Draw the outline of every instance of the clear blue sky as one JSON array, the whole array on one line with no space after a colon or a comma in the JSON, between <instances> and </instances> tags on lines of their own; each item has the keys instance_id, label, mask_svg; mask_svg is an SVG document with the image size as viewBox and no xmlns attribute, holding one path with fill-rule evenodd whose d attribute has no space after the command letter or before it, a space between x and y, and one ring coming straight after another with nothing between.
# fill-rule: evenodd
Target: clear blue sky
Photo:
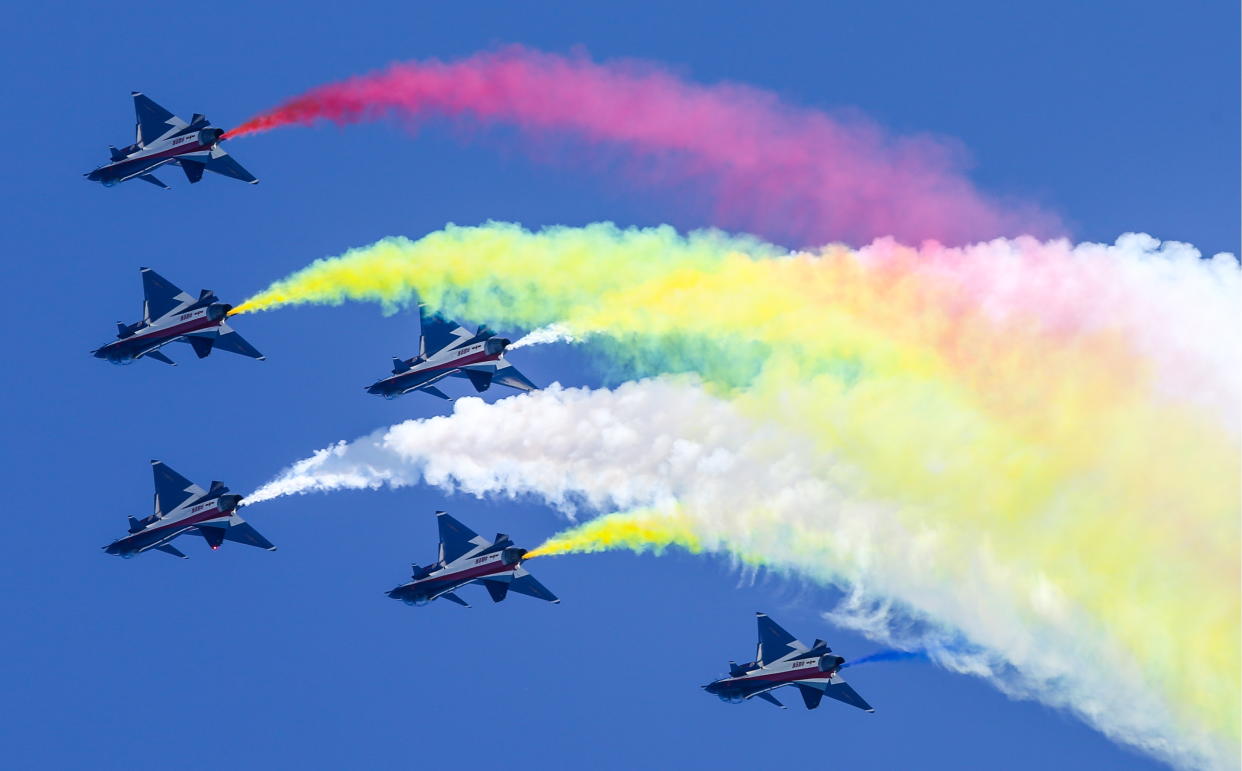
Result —
<instances>
[{"instance_id":1,"label":"clear blue sky","mask_svg":"<svg viewBox=\"0 0 1242 771\"><path fill-rule=\"evenodd\" d=\"M385 318L374 307L308 308L238 319L236 326L270 358L266 363L220 354L201 362L177 346L177 369L150 362L112 368L87 354L140 312L139 266L150 265L192 293L205 286L234 301L312 259L380 238L497 218L538 225L611 219L626 224L711 225L650 195L431 130L413 140L392 125L291 130L240 141L230 150L263 180L256 188L215 177L192 189L173 171L169 193L136 182L107 191L80 178L132 135L131 89L142 90L184 117L199 110L226 127L306 87L406 58L461 55L505 41L560 51L582 43L597 57L634 56L666 61L693 79L747 81L813 107L856 106L899 132L926 131L958 137L975 157L974 180L989 191L1031 197L1064 214L1079 238L1110 240L1127 229L1237 252L1239 200L1238 6L1220 2L689 3L307 3L28 3L6 10L5 59L4 313L10 350L5 371L7 545L0 573L3 764L16 768L399 768L508 763L541 768L1046 768L1155 767L1067 716L916 661L857 668L850 680L880 710L872 716L830 703L815 712L722 704L698 688L754 648L752 612L762 608L804 639L823 637L849 659L877 647L820 619L834 592L769 576L745 582L721 559L613 554L547 560L537 575L565 600L557 607L518 597L494 607L475 589L472 611L444 603L409 609L382 594L435 554L434 508L446 508L484 534L502 530L531 545L563 524L540 505L449 497L423 489L281 499L247 515L281 550L208 549L187 538L187 562L154 553L123 562L98 550L151 505L149 458L161 458L202 485L217 477L245 493L308 451L403 419L442 413L443 403L414 396L391 402L365 396L361 387L386 371L388 356L415 351L417 322L408 315ZM593 384L598 378L571 352L555 347L523 351L521 367L536 381Z\"/></svg>"}]
</instances>

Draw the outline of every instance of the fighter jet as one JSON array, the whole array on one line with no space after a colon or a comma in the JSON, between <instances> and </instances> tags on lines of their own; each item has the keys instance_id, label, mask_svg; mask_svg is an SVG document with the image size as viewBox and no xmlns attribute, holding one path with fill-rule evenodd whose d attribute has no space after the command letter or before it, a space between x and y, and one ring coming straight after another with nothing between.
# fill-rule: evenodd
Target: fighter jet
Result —
<instances>
[{"instance_id":1,"label":"fighter jet","mask_svg":"<svg viewBox=\"0 0 1242 771\"><path fill-rule=\"evenodd\" d=\"M85 174L87 179L111 187L134 178L140 179L164 189L169 187L151 173L165 164L180 165L190 183L198 183L206 170L256 185L259 181L219 146L225 130L213 127L205 116L195 113L188 124L141 93L132 91L137 119L135 143L122 148L109 146L111 161Z\"/></svg>"},{"instance_id":2,"label":"fighter jet","mask_svg":"<svg viewBox=\"0 0 1242 771\"><path fill-rule=\"evenodd\" d=\"M233 306L219 302L212 290L203 289L197 299L175 286L149 268L141 268L144 293L143 319L132 324L117 322L117 339L93 351L93 356L118 364L128 364L137 359L145 357L175 366L174 362L158 349L172 341L189 342L199 358L207 357L214 348L261 360L265 358L226 323L226 316Z\"/></svg>"},{"instance_id":3,"label":"fighter jet","mask_svg":"<svg viewBox=\"0 0 1242 771\"><path fill-rule=\"evenodd\" d=\"M438 562L426 566L412 565L413 576L410 581L389 591L387 596L414 605L424 605L440 597L464 606L470 605L454 592L466 584L477 582L484 584L494 602L500 602L511 591L558 604L560 600L525 570L522 563L527 550L515 547L507 534L497 534L494 541L489 542L444 512L436 511L440 539Z\"/></svg>"},{"instance_id":4,"label":"fighter jet","mask_svg":"<svg viewBox=\"0 0 1242 771\"><path fill-rule=\"evenodd\" d=\"M708 692L717 695L721 700L738 703L756 696L783 709L785 707L769 692L777 688L790 685L797 686L808 710L818 707L824 695L868 712L874 712L873 708L841 678L838 672L846 659L833 654L825 642L817 639L810 648L797 640L764 613L757 613L758 645L755 661L741 665L730 661L730 675L703 686Z\"/></svg>"},{"instance_id":5,"label":"fighter jet","mask_svg":"<svg viewBox=\"0 0 1242 771\"><path fill-rule=\"evenodd\" d=\"M478 392L485 391L494 383L525 391L535 390L536 386L502 357L510 341L499 336L482 326L473 334L460 325L429 314L420 306L421 333L419 355L408 359L393 358L392 375L366 387L367 392L391 399L415 390L445 399L450 398L433 384L446 377L451 376L469 379Z\"/></svg>"},{"instance_id":6,"label":"fighter jet","mask_svg":"<svg viewBox=\"0 0 1242 771\"><path fill-rule=\"evenodd\" d=\"M129 516L129 534L102 548L109 554L129 558L153 548L180 558L187 556L169 543L175 538L186 533L201 535L213 551L226 540L259 547L273 552L276 548L235 512L243 496L228 493L228 488L220 481L213 481L207 491L189 481L160 461L152 460L155 490L153 515L140 519Z\"/></svg>"}]
</instances>

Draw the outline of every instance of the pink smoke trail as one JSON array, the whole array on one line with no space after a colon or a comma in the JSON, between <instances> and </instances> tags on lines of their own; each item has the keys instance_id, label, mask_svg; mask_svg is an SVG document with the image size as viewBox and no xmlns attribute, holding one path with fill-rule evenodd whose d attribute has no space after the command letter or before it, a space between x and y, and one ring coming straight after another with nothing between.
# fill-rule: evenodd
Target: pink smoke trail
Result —
<instances>
[{"instance_id":1,"label":"pink smoke trail","mask_svg":"<svg viewBox=\"0 0 1242 771\"><path fill-rule=\"evenodd\" d=\"M654 64L633 61L595 62L583 55L564 56L512 46L451 62L432 60L393 64L387 70L317 87L251 119L225 136L237 137L290 125L328 121L343 125L394 116L409 120L438 116L472 120L484 125L512 124L531 139L575 137L586 148L618 150L641 181L670 187L690 182L707 188L716 224L820 243L832 240L863 242L886 235L911 244L928 238L951 244L1024 233L1050 237L1063 231L1057 219L1031 206L1008 207L978 191L963 174L961 153L950 142L924 137L894 137L862 117L846 119L783 103L772 93L737 84L702 85L688 82Z\"/></svg>"}]
</instances>

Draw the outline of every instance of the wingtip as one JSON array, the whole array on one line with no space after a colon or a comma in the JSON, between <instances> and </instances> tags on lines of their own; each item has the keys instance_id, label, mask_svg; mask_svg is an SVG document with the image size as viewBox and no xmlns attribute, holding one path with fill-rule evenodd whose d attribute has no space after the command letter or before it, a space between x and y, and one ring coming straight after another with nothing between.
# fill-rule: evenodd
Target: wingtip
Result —
<instances>
[{"instance_id":1,"label":"wingtip","mask_svg":"<svg viewBox=\"0 0 1242 771\"><path fill-rule=\"evenodd\" d=\"M131 91L131 96L138 96L143 94L139 91Z\"/></svg>"},{"instance_id":2,"label":"wingtip","mask_svg":"<svg viewBox=\"0 0 1242 771\"><path fill-rule=\"evenodd\" d=\"M267 550L272 552L277 551L277 547L273 546L268 549Z\"/></svg>"},{"instance_id":3,"label":"wingtip","mask_svg":"<svg viewBox=\"0 0 1242 771\"><path fill-rule=\"evenodd\" d=\"M267 356L261 356L257 358L257 360L262 361L266 361Z\"/></svg>"},{"instance_id":4,"label":"wingtip","mask_svg":"<svg viewBox=\"0 0 1242 771\"><path fill-rule=\"evenodd\" d=\"M248 184L256 185L260 182L258 181L260 180L256 179L252 181Z\"/></svg>"},{"instance_id":5,"label":"wingtip","mask_svg":"<svg viewBox=\"0 0 1242 771\"><path fill-rule=\"evenodd\" d=\"M156 459L151 459L150 461L151 465L156 465L162 462Z\"/></svg>"}]
</instances>

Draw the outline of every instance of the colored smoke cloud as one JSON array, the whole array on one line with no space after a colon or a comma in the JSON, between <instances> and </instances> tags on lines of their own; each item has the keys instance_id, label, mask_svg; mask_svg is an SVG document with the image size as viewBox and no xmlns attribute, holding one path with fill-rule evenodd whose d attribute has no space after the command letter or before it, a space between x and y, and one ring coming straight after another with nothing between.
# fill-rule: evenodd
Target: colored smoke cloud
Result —
<instances>
[{"instance_id":1,"label":"colored smoke cloud","mask_svg":"<svg viewBox=\"0 0 1242 771\"><path fill-rule=\"evenodd\" d=\"M391 238L299 270L238 306L243 313L298 303L378 302L390 309L419 300L452 316L575 338L624 384L612 390L550 389L496 402L461 399L450 416L403 423L301 460L250 497L250 503L291 493L423 483L472 495L531 496L574 516L617 512L551 539L548 553L612 548L701 550L843 588L848 596L831 617L897 649L926 651L943 667L988 678L1007 693L1070 709L1106 734L1186 767L1231 767L1239 736L1239 504L1242 270L1229 254L1205 260L1191 247L1131 233L1110 246L1017 238L953 249L930 244L914 249L886 239L854 251L841 246L794 253L751 237L597 225L529 232L511 224L451 227L415 241Z\"/></svg>"},{"instance_id":2,"label":"colored smoke cloud","mask_svg":"<svg viewBox=\"0 0 1242 771\"><path fill-rule=\"evenodd\" d=\"M857 251L833 246L796 253L751 237L708 230L682 235L668 227L620 229L608 223L528 231L512 224L492 223L477 227L450 226L414 241L396 237L315 262L242 302L232 313L246 313L304 303L378 302L389 312L419 301L451 315L535 331L522 344L587 337L619 364L618 374L690 371L737 384L794 351L801 355L796 367L840 375L867 362L871 369L915 366L914 356L946 369L943 376L968 386L995 409L1041 406L1002 403L1005 398L1034 398L1039 388L1051 396L1065 367L1067 383L1090 381L1074 371L1081 358L1084 372L1113 367L1102 376L1119 390L1090 397L1105 400L1147 388L1176 403L1189 402L1207 409L1210 421L1237 436L1242 419L1242 344L1238 261L1225 253L1206 260L1190 245L1130 233L1111 245L1018 238L949 249L932 243L914 249L885 238ZM1035 409L1030 418L1043 422L1045 415Z\"/></svg>"},{"instance_id":3,"label":"colored smoke cloud","mask_svg":"<svg viewBox=\"0 0 1242 771\"><path fill-rule=\"evenodd\" d=\"M655 64L630 60L596 62L584 55L564 56L511 46L453 61L426 60L394 64L386 70L312 88L232 130L226 136L237 137L287 126L330 122L342 125L394 117L411 126L430 118L452 118L483 126L510 126L522 133L536 158L598 159L605 171L619 158L630 182L664 188L689 183L706 192L714 222L809 244L843 239L856 243L887 235L912 244L931 238L944 243L961 243L1005 235L1055 235L1062 229L1055 217L1032 206L1000 201L977 190L965 176L962 150L951 142L926 136L896 137L863 117L838 115L788 104L770 92L737 84L700 85L684 79ZM557 139L556 153L542 151L544 139ZM567 140L578 152L565 150Z\"/></svg>"},{"instance_id":4,"label":"colored smoke cloud","mask_svg":"<svg viewBox=\"0 0 1242 771\"><path fill-rule=\"evenodd\" d=\"M865 630L879 641L901 636L903 644L939 650L934 660L953 671L985 677L1007 693L1072 710L1108 735L1187 766L1226 766L1233 731L1236 630L1230 633L1230 591L1222 579L1193 587L1185 597L1165 596L1140 576L1151 570L1142 538L1130 540L1128 517L1079 524L943 521L933 513L868 499L856 469L822 448L814 435L749 415L746 406L712 396L692 380L663 380L632 382L613 390L549 389L487 405L475 398L459 399L451 416L408 421L357 440L333 445L296 464L253 495L255 501L294 493L427 483L449 492L540 499L570 514L638 508L643 520L609 546L655 551L671 545L732 554L740 565L756 565L850 589L853 603L869 602ZM1119 629L1094 600L1141 620L1142 630ZM1098 557L1110 570L1079 587L1075 571ZM975 647L969 654L945 648L942 640L964 637ZM1004 544L1014 533L1029 542L1017 560ZM1172 547L1165 557L1185 571L1189 557ZM916 638L906 631L914 617L926 630ZM1157 649L1147 652L1130 633L1137 631ZM986 528L997 547L981 542L976 528ZM1180 655L1165 661L1150 654L1175 649Z\"/></svg>"}]
</instances>

